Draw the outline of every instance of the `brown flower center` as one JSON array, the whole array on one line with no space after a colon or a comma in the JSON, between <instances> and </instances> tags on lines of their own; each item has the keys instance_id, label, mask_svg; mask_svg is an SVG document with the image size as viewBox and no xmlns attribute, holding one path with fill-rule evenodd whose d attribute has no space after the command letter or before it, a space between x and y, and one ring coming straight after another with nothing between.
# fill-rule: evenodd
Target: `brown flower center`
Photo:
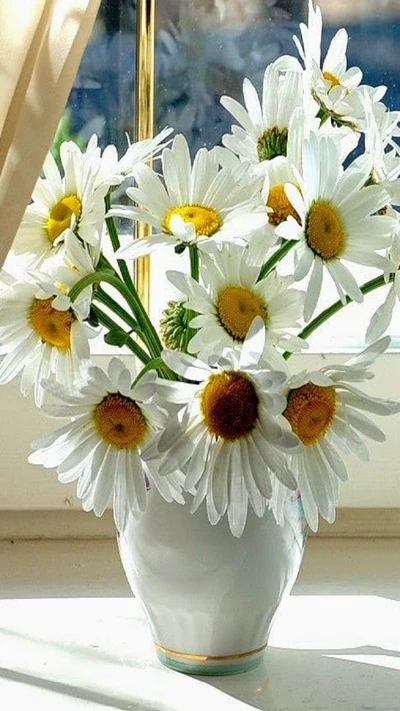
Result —
<instances>
[{"instance_id":1,"label":"brown flower center","mask_svg":"<svg viewBox=\"0 0 400 711\"><path fill-rule=\"evenodd\" d=\"M287 406L283 414L291 425L293 431L299 438L303 444L307 446L315 444L327 431L334 420L336 408L336 396L334 386L323 387L311 383L307 383L301 387L291 390L288 397Z\"/></svg>"},{"instance_id":2,"label":"brown flower center","mask_svg":"<svg viewBox=\"0 0 400 711\"><path fill-rule=\"evenodd\" d=\"M132 400L120 394L108 394L97 406L94 412L94 423L97 430L103 440L107 443L118 449L125 449L138 446L145 438L148 430L148 426L147 421L140 407Z\"/></svg>"},{"instance_id":3,"label":"brown flower center","mask_svg":"<svg viewBox=\"0 0 400 711\"><path fill-rule=\"evenodd\" d=\"M252 383L243 373L232 371L227 371L217 374L211 375L201 395L201 407L205 423L210 433L227 441L234 441L251 433L256 425L258 417L258 407L259 399Z\"/></svg>"}]
</instances>

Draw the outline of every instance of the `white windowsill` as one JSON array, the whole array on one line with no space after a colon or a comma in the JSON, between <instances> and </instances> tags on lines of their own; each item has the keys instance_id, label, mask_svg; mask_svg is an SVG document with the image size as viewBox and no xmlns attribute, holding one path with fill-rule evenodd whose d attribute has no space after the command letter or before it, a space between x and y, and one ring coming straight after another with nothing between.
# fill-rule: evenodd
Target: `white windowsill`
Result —
<instances>
[{"instance_id":1,"label":"white windowsill","mask_svg":"<svg viewBox=\"0 0 400 711\"><path fill-rule=\"evenodd\" d=\"M46 711L112 709L148 711L182 711L202 709L213 711L256 709L272 711L355 711L359 709L398 711L400 692L400 539L314 539L309 539L301 572L293 594L284 604L276 621L264 661L258 669L238 676L196 679L165 669L156 659L148 629L137 601L132 599L119 560L115 540L0 542L0 558L2 562L0 613L0 695L3 709L31 708Z\"/></svg>"}]
</instances>

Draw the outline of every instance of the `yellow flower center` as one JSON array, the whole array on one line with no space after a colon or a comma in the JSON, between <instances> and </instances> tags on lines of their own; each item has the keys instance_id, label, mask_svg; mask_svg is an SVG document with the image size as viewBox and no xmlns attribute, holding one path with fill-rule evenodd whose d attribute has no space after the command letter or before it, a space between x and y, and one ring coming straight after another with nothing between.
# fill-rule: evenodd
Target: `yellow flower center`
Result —
<instances>
[{"instance_id":1,"label":"yellow flower center","mask_svg":"<svg viewBox=\"0 0 400 711\"><path fill-rule=\"evenodd\" d=\"M324 79L330 82L332 86L340 86L341 84L340 80L333 74L327 71L324 71L323 74Z\"/></svg>"},{"instance_id":2,"label":"yellow flower center","mask_svg":"<svg viewBox=\"0 0 400 711\"><path fill-rule=\"evenodd\" d=\"M63 350L70 350L70 334L72 325L75 319L74 315L71 310L61 311L54 309L51 304L55 297L51 297L47 299L34 299L30 312L30 321L35 332L41 337L42 341Z\"/></svg>"},{"instance_id":3,"label":"yellow flower center","mask_svg":"<svg viewBox=\"0 0 400 711\"><path fill-rule=\"evenodd\" d=\"M307 446L315 444L327 431L334 420L336 408L336 396L334 386L322 387L312 383L308 383L298 388L290 391L288 398L287 406L283 414L291 425L293 431L299 438L303 444Z\"/></svg>"},{"instance_id":4,"label":"yellow flower center","mask_svg":"<svg viewBox=\"0 0 400 711\"><path fill-rule=\"evenodd\" d=\"M202 393L201 400L201 407L205 424L210 433L225 440L234 441L251 433L256 425L258 417L258 404L259 400L254 387L250 380L242 373L231 371L227 371L217 374L211 375Z\"/></svg>"},{"instance_id":5,"label":"yellow flower center","mask_svg":"<svg viewBox=\"0 0 400 711\"><path fill-rule=\"evenodd\" d=\"M102 439L107 443L118 449L126 449L138 446L145 438L147 433L148 427L147 421L142 411L134 401L120 394L109 394L96 406L93 417L95 426Z\"/></svg>"},{"instance_id":6,"label":"yellow flower center","mask_svg":"<svg viewBox=\"0 0 400 711\"><path fill-rule=\"evenodd\" d=\"M72 194L63 198L51 208L46 227L49 240L53 242L61 235L64 230L70 227L73 214L75 217L77 222L79 222L82 210L82 203L76 195Z\"/></svg>"},{"instance_id":7,"label":"yellow flower center","mask_svg":"<svg viewBox=\"0 0 400 711\"><path fill-rule=\"evenodd\" d=\"M222 220L218 213L212 208L196 204L191 205L182 205L169 209L164 220L164 229L171 234L171 218L176 215L180 216L184 221L194 224L196 236L212 236L221 226Z\"/></svg>"},{"instance_id":8,"label":"yellow flower center","mask_svg":"<svg viewBox=\"0 0 400 711\"><path fill-rule=\"evenodd\" d=\"M255 317L260 316L265 321L267 317L267 311L266 307L258 296L248 289L240 286L226 286L219 291L217 299L217 311L218 317L222 325L234 339L244 340L249 329Z\"/></svg>"},{"instance_id":9,"label":"yellow flower center","mask_svg":"<svg viewBox=\"0 0 400 711\"><path fill-rule=\"evenodd\" d=\"M284 184L280 183L270 188L266 205L273 210L268 215L269 222L274 225L278 225L287 219L290 214L299 224L300 222L299 215L292 205L287 196L284 189Z\"/></svg>"},{"instance_id":10,"label":"yellow flower center","mask_svg":"<svg viewBox=\"0 0 400 711\"><path fill-rule=\"evenodd\" d=\"M324 259L328 260L339 256L345 244L345 234L341 222L340 217L335 207L328 201L321 199L312 203L306 219L306 238L308 245L313 251Z\"/></svg>"}]
</instances>

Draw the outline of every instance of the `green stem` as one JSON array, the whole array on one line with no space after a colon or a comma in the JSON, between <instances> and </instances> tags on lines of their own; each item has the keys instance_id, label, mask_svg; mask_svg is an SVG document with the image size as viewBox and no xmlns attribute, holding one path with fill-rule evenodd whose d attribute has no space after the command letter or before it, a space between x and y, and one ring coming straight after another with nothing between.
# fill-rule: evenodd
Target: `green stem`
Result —
<instances>
[{"instance_id":1,"label":"green stem","mask_svg":"<svg viewBox=\"0 0 400 711\"><path fill-rule=\"evenodd\" d=\"M152 357L155 358L159 356L163 349L159 338L143 306L134 286L132 292L127 286L116 274L107 270L92 273L85 276L70 289L69 296L73 302L77 297L86 287L96 283L106 282L115 288L123 297L131 309L139 324L141 333L141 337L148 347Z\"/></svg>"},{"instance_id":2,"label":"green stem","mask_svg":"<svg viewBox=\"0 0 400 711\"><path fill-rule=\"evenodd\" d=\"M118 250L120 246L120 241L117 229L116 228L114 220L112 217L106 217L105 220L110 239L114 252ZM130 290L134 290L134 282L125 261L118 259L117 262L122 277L125 283ZM105 197L106 212L111 208L111 196L109 192Z\"/></svg>"},{"instance_id":3,"label":"green stem","mask_svg":"<svg viewBox=\"0 0 400 711\"><path fill-rule=\"evenodd\" d=\"M100 284L101 282L105 282L109 284L119 291L133 311L135 311L135 304L131 293L127 287L117 274L108 270L99 271L93 272L85 276L81 279L70 289L69 296L71 301L75 301L79 294L87 287L94 284Z\"/></svg>"},{"instance_id":4,"label":"green stem","mask_svg":"<svg viewBox=\"0 0 400 711\"><path fill-rule=\"evenodd\" d=\"M132 338L128 337L124 345L125 345L138 357L141 362L145 365L151 361L150 357ZM113 320L98 307L96 305L92 305L93 310L101 324L110 330L116 328L120 328Z\"/></svg>"},{"instance_id":5,"label":"green stem","mask_svg":"<svg viewBox=\"0 0 400 711\"><path fill-rule=\"evenodd\" d=\"M272 269L291 249L297 242L297 240L284 240L280 248L265 262L261 268L259 273L258 280L259 281L266 277Z\"/></svg>"},{"instance_id":6,"label":"green stem","mask_svg":"<svg viewBox=\"0 0 400 711\"><path fill-rule=\"evenodd\" d=\"M196 282L199 282L199 253L198 249L196 245L189 245L190 264L191 276ZM190 341L194 334L194 330L190 328L189 324L195 314L191 309L187 309L185 313L185 330L183 346L184 352L188 353L188 345Z\"/></svg>"},{"instance_id":7,"label":"green stem","mask_svg":"<svg viewBox=\"0 0 400 711\"><path fill-rule=\"evenodd\" d=\"M199 251L197 245L190 245L189 248L190 263L191 275L195 281L199 282L199 272L200 268L199 259Z\"/></svg>"},{"instance_id":8,"label":"green stem","mask_svg":"<svg viewBox=\"0 0 400 711\"><path fill-rule=\"evenodd\" d=\"M96 290L94 298L112 310L114 314L118 315L125 323L133 329L136 329L138 325L136 320L115 300L100 287Z\"/></svg>"},{"instance_id":9,"label":"green stem","mask_svg":"<svg viewBox=\"0 0 400 711\"><path fill-rule=\"evenodd\" d=\"M142 378L144 374L150 370L156 370L158 374L165 378L168 374L168 379L175 379L175 377L170 369L169 370L161 357L160 357L149 360L144 366L138 374L133 384L134 386Z\"/></svg>"},{"instance_id":10,"label":"green stem","mask_svg":"<svg viewBox=\"0 0 400 711\"><path fill-rule=\"evenodd\" d=\"M346 303L342 303L340 299L328 307L314 318L297 336L301 338L306 339L320 326L332 316L353 301L349 296L346 296ZM395 273L391 273L388 280L382 275L371 280L363 284L360 288L363 295L365 295L389 283L394 281ZM292 352L287 351L283 353L283 358L288 359L292 356Z\"/></svg>"}]
</instances>

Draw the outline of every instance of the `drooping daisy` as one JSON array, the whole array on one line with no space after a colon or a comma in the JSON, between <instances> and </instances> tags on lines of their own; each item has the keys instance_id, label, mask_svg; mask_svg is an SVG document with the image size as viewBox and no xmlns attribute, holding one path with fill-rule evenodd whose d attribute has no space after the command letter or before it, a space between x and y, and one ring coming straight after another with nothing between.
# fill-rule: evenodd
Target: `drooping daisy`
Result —
<instances>
[{"instance_id":1,"label":"drooping daisy","mask_svg":"<svg viewBox=\"0 0 400 711\"><path fill-rule=\"evenodd\" d=\"M54 296L47 297L36 283L15 284L3 294L0 304L0 352L3 356L0 363L0 384L8 383L22 372L20 388L25 397L33 388L36 405L40 406L43 398L42 381L54 373L58 382L68 386L72 385L79 369L81 361L89 358L89 349L88 338L92 337L93 333L89 326L81 321L79 315L74 309L72 303L67 310L56 309L53 304Z\"/></svg>"},{"instance_id":2,"label":"drooping daisy","mask_svg":"<svg viewBox=\"0 0 400 711\"><path fill-rule=\"evenodd\" d=\"M385 298L382 304L376 309L371 318L365 336L366 343L370 343L381 337L387 330L390 326L395 308L400 299L400 213L392 209L391 213L397 224L390 253L391 258L396 269L393 280L388 290Z\"/></svg>"},{"instance_id":3,"label":"drooping daisy","mask_svg":"<svg viewBox=\"0 0 400 711\"><path fill-rule=\"evenodd\" d=\"M225 146L245 160L250 162L254 166L259 165L261 171L265 169L265 161L269 161L279 156L286 156L287 152L288 135L290 131L291 121L295 108L303 106L303 90L302 77L299 72L288 72L282 75L270 64L264 74L262 99L261 103L254 87L248 79L244 79L243 92L246 109L236 100L227 96L221 97L221 103L234 117L241 126L232 126L232 134L224 135L222 141Z\"/></svg>"},{"instance_id":4,"label":"drooping daisy","mask_svg":"<svg viewBox=\"0 0 400 711\"><path fill-rule=\"evenodd\" d=\"M68 390L51 381L45 384L46 389L62 403L43 407L45 413L57 418L69 418L70 422L49 435L44 436L33 445L34 452L29 457L30 463L50 467L57 467L59 481L65 483L77 480L77 496L82 500L84 509L101 516L112 499L116 526L122 532L126 525L129 513L139 513L145 511L147 483L153 484L167 501L176 500L183 504L178 476L159 477L154 466L143 461L143 452L158 430L164 426L166 417L157 406L148 401L154 393L154 377L148 373L132 388L132 375L120 359L112 358L109 364L107 374L98 367L90 365L77 381L75 389Z\"/></svg>"},{"instance_id":5,"label":"drooping daisy","mask_svg":"<svg viewBox=\"0 0 400 711\"><path fill-rule=\"evenodd\" d=\"M256 319L243 346L239 359L234 351L225 351L212 367L190 356L171 351L164 352L165 361L176 373L200 384L196 385L166 381L160 384L160 395L172 403L182 402L185 406L170 421L159 441L158 448L163 457L159 471L162 476L181 468L185 475L185 491L196 490L191 507L193 513L205 499L210 522L215 525L226 512L232 533L239 538L244 529L249 502L258 516L264 515L266 501L271 495L272 487L271 480L276 476L286 487L295 488L296 483L286 464L286 454L298 445L298 440L290 431L281 415L286 401L278 392L286 378L285 373L262 368L260 359L264 346L264 329L261 319Z\"/></svg>"},{"instance_id":6,"label":"drooping daisy","mask_svg":"<svg viewBox=\"0 0 400 711\"><path fill-rule=\"evenodd\" d=\"M156 173L147 166L140 166L135 173L137 188L128 188L127 195L140 204L140 207L114 206L108 214L144 221L153 227L153 234L118 249L117 256L131 259L147 254L161 246L173 246L195 244L202 250L207 250L207 245L233 240L244 236L265 223L265 209L259 206L260 202L254 194L254 181L250 176L245 180L246 167L241 168L241 173L233 173L227 168L220 169L213 153L204 149L199 150L192 165L187 142L182 135L177 135L174 140L171 148L164 149L162 156L162 166L165 185Z\"/></svg>"},{"instance_id":7,"label":"drooping daisy","mask_svg":"<svg viewBox=\"0 0 400 711\"><path fill-rule=\"evenodd\" d=\"M38 179L32 197L32 203L28 206L13 245L13 249L16 254L27 254L33 263L55 254L54 250L70 231L76 234L87 244L96 247L99 242L105 212L104 197L108 190L108 184L97 184L97 177L100 165L99 160L89 153L82 153L76 144L66 141L60 148L60 155L64 173L62 176L53 157L49 152L43 167L44 177Z\"/></svg>"},{"instance_id":8,"label":"drooping daisy","mask_svg":"<svg viewBox=\"0 0 400 711\"><path fill-rule=\"evenodd\" d=\"M398 129L399 113L387 111L385 107L378 114L366 95L365 98L365 154L356 160L355 164L364 165L369 172L368 183L381 185L388 192L389 200L383 211L392 218L394 226L391 245L388 253L393 264L394 279L388 291L384 301L373 314L365 336L367 343L371 343L384 334L390 324L395 305L400 296L400 280L399 276L400 256L400 215L398 211L400 204L400 150L394 139Z\"/></svg>"},{"instance_id":9,"label":"drooping daisy","mask_svg":"<svg viewBox=\"0 0 400 711\"><path fill-rule=\"evenodd\" d=\"M300 22L300 29L303 45L295 35L293 39L304 65L305 83L308 87L312 98L316 103L319 109L318 115L322 122L331 119L338 125L347 125L355 129L363 115L359 92L362 73L358 67L347 68L347 59L346 55L348 40L348 35L344 28L340 29L332 39L321 67L322 16L320 8L313 5L313 0L309 0L308 25ZM298 71L303 72L303 68L296 58L285 55L275 61L274 66L281 71ZM385 86L376 88L364 86L363 90L368 90L373 101L380 101L386 90Z\"/></svg>"},{"instance_id":10,"label":"drooping daisy","mask_svg":"<svg viewBox=\"0 0 400 711\"><path fill-rule=\"evenodd\" d=\"M400 112L388 110L383 103L374 104L367 92L363 92L362 97L364 116L364 132L365 150L363 154L354 161L354 165L366 168L369 172L369 183L383 185L388 192L394 204L400 204L400 147L396 141L399 130Z\"/></svg>"},{"instance_id":11,"label":"drooping daisy","mask_svg":"<svg viewBox=\"0 0 400 711\"><path fill-rule=\"evenodd\" d=\"M343 171L337 147L332 139L311 134L303 146L302 174L296 172L299 188L290 183L285 186L286 193L298 215L299 221L290 216L277 229L278 234L288 240L298 240L295 250L296 264L293 278L298 281L311 272L304 308L304 317L307 322L314 312L320 293L324 268L328 270L337 288L340 297L344 302L346 293L355 301L361 302L363 297L355 278L343 262L347 261L388 271L392 268L390 261L375 251L389 247L394 224L393 219L378 212L388 204L389 195L381 187L373 185L365 187L368 176L366 172L351 166Z\"/></svg>"},{"instance_id":12,"label":"drooping daisy","mask_svg":"<svg viewBox=\"0 0 400 711\"><path fill-rule=\"evenodd\" d=\"M338 449L346 454L353 453L364 460L368 460L368 451L364 441L365 437L380 442L385 441L385 435L364 412L382 415L388 415L400 412L400 403L370 396L355 387L353 383L371 379L373 375L368 369L380 354L384 353L390 342L390 338L385 337L342 365L326 366L315 372L303 372L291 378L288 383L287 404L283 414L303 445L290 456L290 466L297 479L307 520L312 530L316 531L318 526L318 511L330 524L334 521L339 492L339 482L347 480L348 476L345 464L340 455ZM274 496L281 496L278 485ZM271 506L280 508L276 499ZM279 521L279 512L275 511Z\"/></svg>"},{"instance_id":13,"label":"drooping daisy","mask_svg":"<svg viewBox=\"0 0 400 711\"><path fill-rule=\"evenodd\" d=\"M54 297L52 308L61 311L66 311L72 308L82 321L88 317L92 300L93 286L88 286L81 292L72 304L69 294L72 287L85 276L92 274L95 270L100 253L98 249L93 248L89 250L73 233L67 233L62 248L58 253L58 259L52 261L52 266L47 279L46 272L43 268L39 271L30 271L29 274L36 283L39 289L38 294L41 298Z\"/></svg>"},{"instance_id":14,"label":"drooping daisy","mask_svg":"<svg viewBox=\"0 0 400 711\"><path fill-rule=\"evenodd\" d=\"M307 347L306 342L290 333L290 329L300 327L299 320L303 308L304 292L289 288L292 283L291 277L281 277L274 271L258 282L259 267L249 264L247 249L230 245L210 257L204 254L202 262L202 276L205 286L202 286L189 276L181 272L173 271L166 273L169 279L187 298L185 307L198 313L190 322L191 327L198 330L189 342L188 351L205 361L215 353L222 353L224 348L240 348L255 317L259 316L263 321L266 331L264 357L272 363L274 346L295 351Z\"/></svg>"}]
</instances>

